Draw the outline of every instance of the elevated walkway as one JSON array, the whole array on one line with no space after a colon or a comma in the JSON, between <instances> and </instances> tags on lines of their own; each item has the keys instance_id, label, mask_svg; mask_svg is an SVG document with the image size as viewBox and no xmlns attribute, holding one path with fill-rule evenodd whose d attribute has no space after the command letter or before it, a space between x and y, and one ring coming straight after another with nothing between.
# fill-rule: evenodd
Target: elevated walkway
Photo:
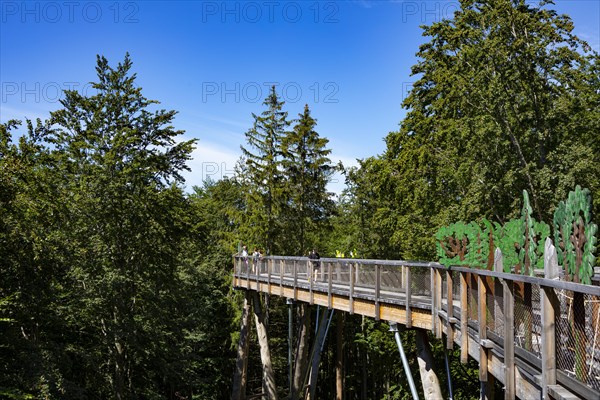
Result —
<instances>
[{"instance_id":1,"label":"elevated walkway","mask_svg":"<svg viewBox=\"0 0 600 400\"><path fill-rule=\"evenodd\" d=\"M321 258L318 273L314 278L312 264L307 258L274 256L258 258L234 256L233 288L256 291L400 324L430 330L439 339L445 338L447 347L459 346L463 363L470 356L480 363L479 380L487 383L491 376L501 382L505 389L505 398L538 399L543 398L600 400L600 287L558 280L558 266L551 259L547 260L546 274L555 279L525 276L485 270L456 267L448 269L437 263L403 261ZM502 272L501 255L497 254L497 270Z\"/></svg>"}]
</instances>

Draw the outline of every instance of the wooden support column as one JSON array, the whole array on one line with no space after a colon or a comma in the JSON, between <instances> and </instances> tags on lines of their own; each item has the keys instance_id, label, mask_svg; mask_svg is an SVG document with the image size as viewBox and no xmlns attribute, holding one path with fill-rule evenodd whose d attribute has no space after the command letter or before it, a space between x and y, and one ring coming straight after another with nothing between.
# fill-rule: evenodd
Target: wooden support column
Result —
<instances>
[{"instance_id":1,"label":"wooden support column","mask_svg":"<svg viewBox=\"0 0 600 400\"><path fill-rule=\"evenodd\" d=\"M343 400L344 376L344 368L343 364L344 356L344 332L345 318L344 313L338 311L337 315L336 332L337 339L336 344L336 361L335 365L336 377L336 400Z\"/></svg>"},{"instance_id":2,"label":"wooden support column","mask_svg":"<svg viewBox=\"0 0 600 400\"><path fill-rule=\"evenodd\" d=\"M468 293L467 276L465 272L460 272L460 286L461 294L460 298L461 328L460 327L461 333L461 363L468 363L468 297Z\"/></svg>"},{"instance_id":3,"label":"wooden support column","mask_svg":"<svg viewBox=\"0 0 600 400\"><path fill-rule=\"evenodd\" d=\"M419 369L424 396L425 400L438 400L443 398L439 379L433 367L434 363L434 359L432 353L426 330L420 329L416 329L416 346Z\"/></svg>"},{"instance_id":4,"label":"wooden support column","mask_svg":"<svg viewBox=\"0 0 600 400\"><path fill-rule=\"evenodd\" d=\"M238 349L233 381L231 400L245 400L247 376L247 364L249 351L250 323L250 295L249 291L246 291L242 311L240 335L238 345Z\"/></svg>"},{"instance_id":5,"label":"wooden support column","mask_svg":"<svg viewBox=\"0 0 600 400\"><path fill-rule=\"evenodd\" d=\"M330 316L333 311L334 310L324 309L320 320L313 347L310 370L308 372L308 386L305 398L307 400L316 400L316 395L318 372L321 354L328 330Z\"/></svg>"},{"instance_id":6,"label":"wooden support column","mask_svg":"<svg viewBox=\"0 0 600 400\"><path fill-rule=\"evenodd\" d=\"M544 372L542 375L542 399L549 399L548 386L556 384L556 332L557 316L560 315L560 304L554 288L548 287L543 287L541 294L541 304L542 336L541 340L542 348L542 369ZM559 275L559 270L556 250L552 243L551 239L547 238L545 243L544 260L545 279L557 279Z\"/></svg>"},{"instance_id":7,"label":"wooden support column","mask_svg":"<svg viewBox=\"0 0 600 400\"><path fill-rule=\"evenodd\" d=\"M262 378L263 382L263 390L268 400L277 400L277 387L275 381L270 352L268 341L268 337L267 328L265 322L265 316L261 306L259 294L253 290L252 294L253 302L253 306L257 336L259 343L261 360L263 368Z\"/></svg>"}]
</instances>

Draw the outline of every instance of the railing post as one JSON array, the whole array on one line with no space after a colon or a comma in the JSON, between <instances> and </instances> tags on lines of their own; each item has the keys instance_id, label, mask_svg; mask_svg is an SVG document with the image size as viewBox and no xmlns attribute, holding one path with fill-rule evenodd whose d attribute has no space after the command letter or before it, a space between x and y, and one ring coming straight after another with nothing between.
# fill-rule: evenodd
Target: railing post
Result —
<instances>
[{"instance_id":1,"label":"railing post","mask_svg":"<svg viewBox=\"0 0 600 400\"><path fill-rule=\"evenodd\" d=\"M233 273L234 275L233 280L234 282L233 281L234 286L238 286L238 281L237 283L239 273L238 270L238 264L234 254L233 258L233 268L234 266Z\"/></svg>"},{"instance_id":2,"label":"railing post","mask_svg":"<svg viewBox=\"0 0 600 400\"><path fill-rule=\"evenodd\" d=\"M453 299L453 281L452 272L449 270L446 271L447 285L447 341L446 345L447 349L453 349L454 339L454 332Z\"/></svg>"},{"instance_id":3,"label":"railing post","mask_svg":"<svg viewBox=\"0 0 600 400\"><path fill-rule=\"evenodd\" d=\"M431 299L431 321L433 334L437 337L437 308L436 310L437 303L436 298L437 294L436 285L435 273L435 269L430 264L430 277Z\"/></svg>"},{"instance_id":4,"label":"railing post","mask_svg":"<svg viewBox=\"0 0 600 400\"><path fill-rule=\"evenodd\" d=\"M254 270L255 268L255 273L256 289L259 293L261 291L260 280L259 281L260 276L260 272L259 265L255 265L254 260L253 258L251 262L249 257L248 260L248 265L252 264L252 269Z\"/></svg>"},{"instance_id":5,"label":"railing post","mask_svg":"<svg viewBox=\"0 0 600 400\"><path fill-rule=\"evenodd\" d=\"M407 328L412 328L412 322L411 299L412 295L411 284L411 271L410 266L403 266L405 275L405 300L406 320L405 324Z\"/></svg>"},{"instance_id":6,"label":"railing post","mask_svg":"<svg viewBox=\"0 0 600 400\"><path fill-rule=\"evenodd\" d=\"M307 259L307 275L309 278L309 304L314 304L313 283L315 279L316 273L311 261Z\"/></svg>"},{"instance_id":7,"label":"railing post","mask_svg":"<svg viewBox=\"0 0 600 400\"><path fill-rule=\"evenodd\" d=\"M503 304L504 330L503 336L504 364L504 373L505 399L507 400L516 398L515 373L514 336L514 286L513 281L500 279L500 285L497 285L497 294L496 298L501 297ZM494 256L494 271L500 273L504 272L502 251L497 247Z\"/></svg>"},{"instance_id":8,"label":"railing post","mask_svg":"<svg viewBox=\"0 0 600 400\"><path fill-rule=\"evenodd\" d=\"M436 299L437 301L436 308L438 311L436 315L437 333L436 339L442 339L443 332L442 325L442 320L439 314L439 312L442 308L443 283L442 274L441 270L436 268L436 288L437 292Z\"/></svg>"},{"instance_id":9,"label":"railing post","mask_svg":"<svg viewBox=\"0 0 600 400\"><path fill-rule=\"evenodd\" d=\"M282 260L281 259L279 264L280 268L280 296L282 296L284 295L283 286L283 282L284 270L283 272L284 265ZM273 258L272 260L273 264L275 261Z\"/></svg>"},{"instance_id":10,"label":"railing post","mask_svg":"<svg viewBox=\"0 0 600 400\"><path fill-rule=\"evenodd\" d=\"M541 303L542 335L541 339L542 347L542 369L544 372L542 375L542 399L549 399L548 386L556 384L556 317L560 312L560 305L554 288L548 287L543 287L541 294ZM559 275L559 270L556 250L552 243L551 239L547 238L545 243L544 260L545 279L556 279Z\"/></svg>"},{"instance_id":11,"label":"railing post","mask_svg":"<svg viewBox=\"0 0 600 400\"><path fill-rule=\"evenodd\" d=\"M490 398L491 384L488 374L488 355L489 348L487 336L487 290L485 278L479 274L477 274L478 300L478 323L479 345L479 379L481 383L481 398L486 400Z\"/></svg>"},{"instance_id":12,"label":"railing post","mask_svg":"<svg viewBox=\"0 0 600 400\"><path fill-rule=\"evenodd\" d=\"M271 285L271 266L267 259L266 261L267 273L267 280L268 292L270 295L272 290ZM259 260L260 263L262 263L266 260L262 259L264 260Z\"/></svg>"},{"instance_id":13,"label":"railing post","mask_svg":"<svg viewBox=\"0 0 600 400\"><path fill-rule=\"evenodd\" d=\"M439 316L439 311L441 310L442 294L442 280L441 273L436 267L430 266L432 273L431 272L432 286L432 324L433 332L438 340L442 338L442 331L441 320Z\"/></svg>"},{"instance_id":14,"label":"railing post","mask_svg":"<svg viewBox=\"0 0 600 400\"><path fill-rule=\"evenodd\" d=\"M349 313L352 315L354 312L354 282L353 265L352 263L348 263L349 267L350 283L350 287L349 308Z\"/></svg>"},{"instance_id":15,"label":"railing post","mask_svg":"<svg viewBox=\"0 0 600 400\"><path fill-rule=\"evenodd\" d=\"M327 263L328 267L328 308L332 309L333 308L332 299L332 264L333 263L329 262Z\"/></svg>"},{"instance_id":16,"label":"railing post","mask_svg":"<svg viewBox=\"0 0 600 400\"><path fill-rule=\"evenodd\" d=\"M467 273L460 271L460 287L461 292L460 301L461 323L461 363L466 364L468 361L468 296Z\"/></svg>"},{"instance_id":17,"label":"railing post","mask_svg":"<svg viewBox=\"0 0 600 400\"><path fill-rule=\"evenodd\" d=\"M297 301L298 290L297 281L297 263L295 259L293 262L293 274L294 290L294 301Z\"/></svg>"},{"instance_id":18,"label":"railing post","mask_svg":"<svg viewBox=\"0 0 600 400\"><path fill-rule=\"evenodd\" d=\"M380 271L380 267L379 265L375 265L375 318L378 322L380 319L380 309L379 304L380 292L381 278Z\"/></svg>"},{"instance_id":19,"label":"railing post","mask_svg":"<svg viewBox=\"0 0 600 400\"><path fill-rule=\"evenodd\" d=\"M249 289L250 287L249 283L250 279L250 269L247 262L247 258L245 261L243 257L241 258L240 258L243 265L245 265L246 269L246 289Z\"/></svg>"}]
</instances>

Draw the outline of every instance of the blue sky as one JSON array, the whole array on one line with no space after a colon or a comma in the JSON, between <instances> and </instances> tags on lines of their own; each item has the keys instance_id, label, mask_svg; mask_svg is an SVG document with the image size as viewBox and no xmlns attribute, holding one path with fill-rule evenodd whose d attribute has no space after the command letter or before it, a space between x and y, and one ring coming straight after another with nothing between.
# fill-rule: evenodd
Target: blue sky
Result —
<instances>
[{"instance_id":1,"label":"blue sky","mask_svg":"<svg viewBox=\"0 0 600 400\"><path fill-rule=\"evenodd\" d=\"M207 177L215 179L231 173L240 153L239 146L244 143L244 134L252 125L251 112L260 113L270 84L275 83L290 116L295 118L307 102L318 122L317 131L330 140L333 161L351 165L358 159L379 154L385 149L383 139L388 132L396 130L404 114L400 105L413 80L409 73L419 46L425 40L419 27L450 16L458 7L458 1L187 1L173 2L151 1L43 1L28 2L1 0L0 5L0 120L47 117L49 111L59 108L60 90L72 88L85 92L95 77L96 54L105 55L114 66L128 51L131 55L139 84L148 98L159 100L164 108L179 110L174 127L186 130L186 138L199 138L199 143L191 163L192 173L186 174L187 186L198 185ZM586 40L596 51L600 51L600 0L558 0L554 8L573 17L576 35ZM342 181L331 185L336 192L342 188Z\"/></svg>"}]
</instances>

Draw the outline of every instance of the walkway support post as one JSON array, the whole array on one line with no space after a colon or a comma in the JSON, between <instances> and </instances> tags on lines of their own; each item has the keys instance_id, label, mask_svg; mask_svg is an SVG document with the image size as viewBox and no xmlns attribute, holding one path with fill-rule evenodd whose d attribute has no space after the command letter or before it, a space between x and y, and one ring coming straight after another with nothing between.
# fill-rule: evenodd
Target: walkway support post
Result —
<instances>
[{"instance_id":1,"label":"walkway support post","mask_svg":"<svg viewBox=\"0 0 600 400\"><path fill-rule=\"evenodd\" d=\"M445 365L447 377L448 393L448 398L449 400L453 400L453 392L452 379L451 375L449 358L447 349L444 346L444 351Z\"/></svg>"},{"instance_id":2,"label":"walkway support post","mask_svg":"<svg viewBox=\"0 0 600 400\"><path fill-rule=\"evenodd\" d=\"M249 351L250 331L250 292L246 291L245 293L241 319L241 324L236 363L234 374L232 393L231 400L245 400L247 377L247 364Z\"/></svg>"},{"instance_id":3,"label":"walkway support post","mask_svg":"<svg viewBox=\"0 0 600 400\"><path fill-rule=\"evenodd\" d=\"M275 381L268 341L268 336L265 321L265 315L262 309L260 299L258 292L252 291L253 306L257 336L259 343L261 360L263 369L262 378L263 390L264 394L268 400L277 400L277 387Z\"/></svg>"},{"instance_id":4,"label":"walkway support post","mask_svg":"<svg viewBox=\"0 0 600 400\"><path fill-rule=\"evenodd\" d=\"M418 400L419 398L417 390L410 369L403 347L397 324L396 322L390 322L390 331L394 332L395 338L399 351L405 372L411 391L414 400Z\"/></svg>"},{"instance_id":5,"label":"walkway support post","mask_svg":"<svg viewBox=\"0 0 600 400\"><path fill-rule=\"evenodd\" d=\"M321 355L333 314L334 310L324 309L320 320L318 332L316 334L315 341L312 352L311 362L311 366L308 372L308 390L305 397L308 400L316 400L316 395L318 371Z\"/></svg>"},{"instance_id":6,"label":"walkway support post","mask_svg":"<svg viewBox=\"0 0 600 400\"><path fill-rule=\"evenodd\" d=\"M419 328L415 330L416 334L416 346L419 369L422 385L425 400L438 400L443 398L441 389L439 379L434 368L434 360L426 330Z\"/></svg>"},{"instance_id":7,"label":"walkway support post","mask_svg":"<svg viewBox=\"0 0 600 400\"><path fill-rule=\"evenodd\" d=\"M293 334L293 303L294 305L293 299L287 298L288 310L288 366L289 382L290 394L293 390L293 371L292 356Z\"/></svg>"}]
</instances>

